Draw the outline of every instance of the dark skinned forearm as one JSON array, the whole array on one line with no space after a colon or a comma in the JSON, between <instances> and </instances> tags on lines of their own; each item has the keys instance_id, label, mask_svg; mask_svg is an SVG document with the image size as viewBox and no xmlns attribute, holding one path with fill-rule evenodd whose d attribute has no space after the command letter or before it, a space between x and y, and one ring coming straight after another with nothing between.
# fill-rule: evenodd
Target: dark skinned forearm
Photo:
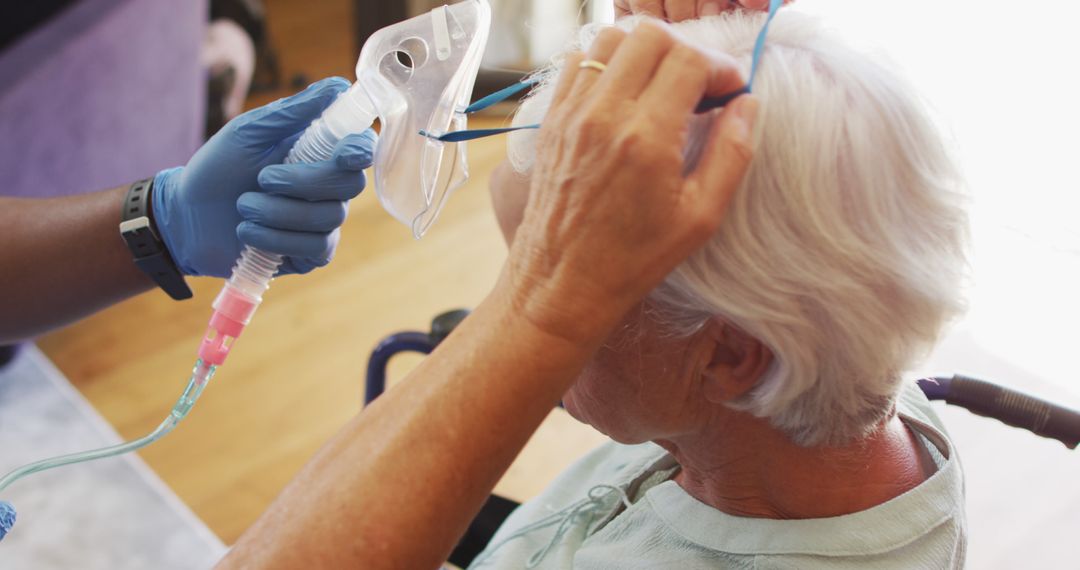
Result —
<instances>
[{"instance_id":1,"label":"dark skinned forearm","mask_svg":"<svg viewBox=\"0 0 1080 570\"><path fill-rule=\"evenodd\" d=\"M119 234L121 207L127 186L100 192L63 198L43 199L0 198L0 343L23 340L65 325L153 287L154 283L133 264L131 254Z\"/></svg>"}]
</instances>

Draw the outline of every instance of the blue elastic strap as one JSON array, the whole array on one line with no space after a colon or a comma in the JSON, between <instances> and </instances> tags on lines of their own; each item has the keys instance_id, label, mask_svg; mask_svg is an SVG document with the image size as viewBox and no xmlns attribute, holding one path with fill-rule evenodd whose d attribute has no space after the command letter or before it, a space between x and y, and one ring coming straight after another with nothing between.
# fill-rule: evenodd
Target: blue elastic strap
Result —
<instances>
[{"instance_id":1,"label":"blue elastic strap","mask_svg":"<svg viewBox=\"0 0 1080 570\"><path fill-rule=\"evenodd\" d=\"M464 110L464 114L471 114L486 109L515 95L526 89L535 85L539 82L539 78L529 78L491 94L475 102Z\"/></svg>"},{"instance_id":2,"label":"blue elastic strap","mask_svg":"<svg viewBox=\"0 0 1080 570\"><path fill-rule=\"evenodd\" d=\"M695 114L701 114L715 109L724 107L732 101L742 95L750 93L750 88L748 86L731 93L716 97L704 97L695 109Z\"/></svg>"},{"instance_id":3,"label":"blue elastic strap","mask_svg":"<svg viewBox=\"0 0 1080 570\"><path fill-rule=\"evenodd\" d=\"M463 142L525 129L536 129L540 128L540 124L533 124L524 126L488 129L476 129L456 131L437 136L431 134L424 130L420 131L420 135L443 142Z\"/></svg>"},{"instance_id":4,"label":"blue elastic strap","mask_svg":"<svg viewBox=\"0 0 1080 570\"><path fill-rule=\"evenodd\" d=\"M419 131L419 135L443 142L463 142L525 129L540 129L540 124L533 124L524 126L490 129L481 129L456 131L440 135L436 135L425 130ZM464 114L471 114L488 108L513 96L539 83L539 78L530 78L514 84L480 99L472 104L463 111Z\"/></svg>"},{"instance_id":5,"label":"blue elastic strap","mask_svg":"<svg viewBox=\"0 0 1080 570\"><path fill-rule=\"evenodd\" d=\"M783 0L771 0L768 16L764 25L756 40L752 60L751 72L748 81L747 91L752 88L753 81L763 53L766 38L770 25L778 11L783 4Z\"/></svg>"},{"instance_id":6,"label":"blue elastic strap","mask_svg":"<svg viewBox=\"0 0 1080 570\"><path fill-rule=\"evenodd\" d=\"M770 0L769 12L764 25L756 39L753 52L751 69L746 86L738 90L721 96L703 98L695 109L695 113L700 114L725 106L738 97L751 92L754 79L762 56L769 27L778 11L783 4L783 0ZM491 129L464 130L438 135L421 130L420 135L443 142L462 142L527 129L539 129L541 124L532 124L523 126ZM537 84L539 79L530 78L491 94L477 101L465 109L464 113L469 114L482 110L517 94L524 90Z\"/></svg>"},{"instance_id":7,"label":"blue elastic strap","mask_svg":"<svg viewBox=\"0 0 1080 570\"><path fill-rule=\"evenodd\" d=\"M783 0L771 0L768 14L765 24L756 39L752 57L752 64L746 87L731 93L716 97L705 97L694 111L699 114L718 108L722 108L739 96L750 93L752 89L753 82L764 50L766 39L770 25L779 9L783 4Z\"/></svg>"}]
</instances>

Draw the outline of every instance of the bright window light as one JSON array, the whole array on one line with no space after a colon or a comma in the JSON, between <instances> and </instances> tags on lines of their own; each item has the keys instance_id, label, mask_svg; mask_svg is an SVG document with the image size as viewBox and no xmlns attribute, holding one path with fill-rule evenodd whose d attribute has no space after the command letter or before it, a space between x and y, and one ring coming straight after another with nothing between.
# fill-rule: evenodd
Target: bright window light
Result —
<instances>
[{"instance_id":1,"label":"bright window light","mask_svg":"<svg viewBox=\"0 0 1080 570\"><path fill-rule=\"evenodd\" d=\"M981 349L1075 395L1080 395L1076 361L1080 348L1080 66L1080 34L1076 33L1080 4L1070 0L1051 0L1035 3L992 3L974 0L921 3L854 0L798 0L793 8L823 14L846 36L884 52L911 79L930 104L945 132L952 138L973 198L974 283L969 314L953 334L967 334ZM994 378L1008 384L1010 378Z\"/></svg>"}]
</instances>

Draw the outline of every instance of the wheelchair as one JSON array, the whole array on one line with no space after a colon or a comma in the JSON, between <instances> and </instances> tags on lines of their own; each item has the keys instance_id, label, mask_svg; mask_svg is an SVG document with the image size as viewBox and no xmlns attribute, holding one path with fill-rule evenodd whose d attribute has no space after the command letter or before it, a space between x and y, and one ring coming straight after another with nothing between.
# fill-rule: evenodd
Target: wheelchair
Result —
<instances>
[{"instance_id":1,"label":"wheelchair","mask_svg":"<svg viewBox=\"0 0 1080 570\"><path fill-rule=\"evenodd\" d=\"M988 381L960 374L949 376L937 376L918 380L918 386L930 401L943 401L947 404L966 409L975 414L997 420L1009 426L1025 430L1042 437L1057 440L1070 449L1076 449L1080 442L1080 412L1044 400ZM469 314L469 310L459 309L440 314L433 319L429 332L409 331L393 334L380 341L370 355L365 382L365 405L369 404L386 390L386 368L392 357L403 352L430 354ZM448 563L464 568L482 551L498 529L520 503L495 495L491 495L449 558Z\"/></svg>"}]
</instances>

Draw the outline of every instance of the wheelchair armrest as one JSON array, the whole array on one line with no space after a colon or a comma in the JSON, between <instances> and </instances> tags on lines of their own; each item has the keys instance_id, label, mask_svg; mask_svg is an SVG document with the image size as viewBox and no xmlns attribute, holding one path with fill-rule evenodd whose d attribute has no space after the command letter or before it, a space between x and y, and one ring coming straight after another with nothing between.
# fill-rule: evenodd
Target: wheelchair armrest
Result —
<instances>
[{"instance_id":1,"label":"wheelchair armrest","mask_svg":"<svg viewBox=\"0 0 1080 570\"><path fill-rule=\"evenodd\" d=\"M428 355L469 315L470 311L459 309L440 314L433 319L429 333L407 331L391 335L380 341L370 356L365 381L365 406L384 392L386 381L386 369L390 359L401 352L417 352Z\"/></svg>"}]
</instances>

